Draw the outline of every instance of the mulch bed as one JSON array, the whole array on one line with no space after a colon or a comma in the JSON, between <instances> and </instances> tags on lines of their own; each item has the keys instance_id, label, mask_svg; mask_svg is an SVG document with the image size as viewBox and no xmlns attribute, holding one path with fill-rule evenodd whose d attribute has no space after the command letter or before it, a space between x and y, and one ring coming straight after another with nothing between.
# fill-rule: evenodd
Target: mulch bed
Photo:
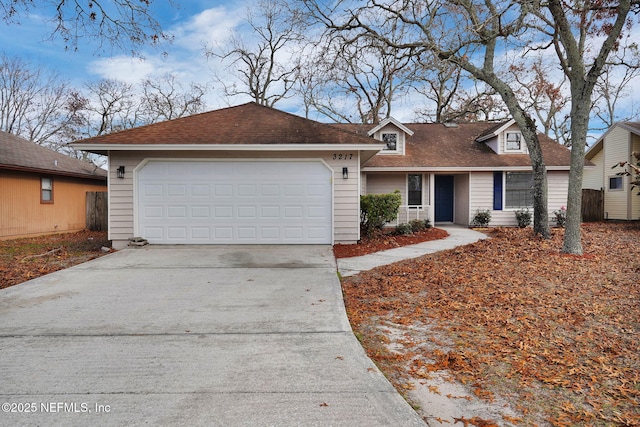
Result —
<instances>
[{"instance_id":1,"label":"mulch bed","mask_svg":"<svg viewBox=\"0 0 640 427\"><path fill-rule=\"evenodd\" d=\"M379 231L373 237L369 238L364 237L361 241L356 244L336 244L333 248L334 254L336 258L344 258L360 256L376 252L433 240L446 238L449 234L444 230L434 228L430 228L410 235L395 235L390 231Z\"/></svg>"},{"instance_id":2,"label":"mulch bed","mask_svg":"<svg viewBox=\"0 0 640 427\"><path fill-rule=\"evenodd\" d=\"M553 239L545 240L533 236L531 229L503 228L486 230L491 238L469 245L381 267L346 278L342 282L349 319L367 352L401 393L412 379L428 382L432 372L439 371L472 388L474 393L485 400L506 399L519 414L519 418L507 417L484 425L623 426L640 426L640 222L583 224L582 233L584 256L565 256L561 252L564 229L553 229ZM388 328L402 328L401 350L390 351L386 344L395 338L388 335Z\"/></svg>"}]
</instances>

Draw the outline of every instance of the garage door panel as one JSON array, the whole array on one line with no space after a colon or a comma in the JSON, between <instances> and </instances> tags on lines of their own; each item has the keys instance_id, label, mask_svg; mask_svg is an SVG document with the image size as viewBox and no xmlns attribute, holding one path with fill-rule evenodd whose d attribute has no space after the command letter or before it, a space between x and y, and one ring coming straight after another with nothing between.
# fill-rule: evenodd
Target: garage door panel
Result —
<instances>
[{"instance_id":1,"label":"garage door panel","mask_svg":"<svg viewBox=\"0 0 640 427\"><path fill-rule=\"evenodd\" d=\"M332 203L331 179L332 173L321 162L200 161L149 161L137 174L138 232L152 243L303 243L324 244L331 243Z\"/></svg>"}]
</instances>

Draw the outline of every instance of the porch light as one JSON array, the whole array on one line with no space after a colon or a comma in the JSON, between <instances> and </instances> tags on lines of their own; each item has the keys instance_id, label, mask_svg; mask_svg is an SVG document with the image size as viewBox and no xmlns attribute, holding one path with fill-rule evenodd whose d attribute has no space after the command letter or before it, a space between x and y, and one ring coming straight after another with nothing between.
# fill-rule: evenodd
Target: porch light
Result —
<instances>
[{"instance_id":1,"label":"porch light","mask_svg":"<svg viewBox=\"0 0 640 427\"><path fill-rule=\"evenodd\" d=\"M343 167L342 171L342 175L343 179L348 179L348 169L347 167Z\"/></svg>"},{"instance_id":2,"label":"porch light","mask_svg":"<svg viewBox=\"0 0 640 427\"><path fill-rule=\"evenodd\" d=\"M125 166L119 166L117 169L117 178L122 179L125 177Z\"/></svg>"}]
</instances>

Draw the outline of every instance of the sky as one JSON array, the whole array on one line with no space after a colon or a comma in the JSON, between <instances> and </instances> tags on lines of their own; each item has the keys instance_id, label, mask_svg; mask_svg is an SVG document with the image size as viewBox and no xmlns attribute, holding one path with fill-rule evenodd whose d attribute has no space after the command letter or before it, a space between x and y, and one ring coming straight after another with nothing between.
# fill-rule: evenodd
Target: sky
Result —
<instances>
[{"instance_id":1,"label":"sky","mask_svg":"<svg viewBox=\"0 0 640 427\"><path fill-rule=\"evenodd\" d=\"M186 88L192 82L209 85L212 89L206 100L208 110L249 102L249 98L236 97L230 100L221 96L219 84L214 83L214 75L225 76L225 80L232 81L235 77L215 58L206 58L204 54L205 45L223 46L229 42L234 30L241 30L248 2L234 0L157 0L152 3L152 12L166 31L174 37L173 42L156 47L142 47L142 58L134 57L128 52L99 51L94 41L81 42L77 51L66 51L61 39L48 40L53 28L42 9L35 9L19 17L19 24L8 25L0 20L0 52L12 56L17 56L33 64L41 64L65 77L75 87L104 78L114 79L137 84L144 78L173 73ZM415 100L405 99L394 103L393 117L401 121L408 122L415 119L414 108ZM284 100L276 104L277 108L297 114L305 115L300 100ZM640 103L636 94L625 102ZM635 28L636 32L640 35L640 28Z\"/></svg>"}]
</instances>

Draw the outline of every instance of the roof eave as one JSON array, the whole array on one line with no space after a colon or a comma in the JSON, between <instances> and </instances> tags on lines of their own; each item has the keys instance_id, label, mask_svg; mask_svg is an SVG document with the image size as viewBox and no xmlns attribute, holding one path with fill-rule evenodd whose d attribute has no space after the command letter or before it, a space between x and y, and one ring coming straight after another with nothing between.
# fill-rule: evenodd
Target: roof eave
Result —
<instances>
[{"instance_id":1,"label":"roof eave","mask_svg":"<svg viewBox=\"0 0 640 427\"><path fill-rule=\"evenodd\" d=\"M50 175L61 176L95 180L107 182L107 175L95 175L64 171L29 167L20 166L16 165L12 165L0 164L0 169L5 170L9 170L22 172L35 173L45 175Z\"/></svg>"},{"instance_id":2,"label":"roof eave","mask_svg":"<svg viewBox=\"0 0 640 427\"><path fill-rule=\"evenodd\" d=\"M225 144L114 144L92 144L75 143L71 144L74 148L86 151L105 153L111 151L284 151L331 151L340 150L373 151L377 152L383 149L386 145L382 144Z\"/></svg>"}]
</instances>

